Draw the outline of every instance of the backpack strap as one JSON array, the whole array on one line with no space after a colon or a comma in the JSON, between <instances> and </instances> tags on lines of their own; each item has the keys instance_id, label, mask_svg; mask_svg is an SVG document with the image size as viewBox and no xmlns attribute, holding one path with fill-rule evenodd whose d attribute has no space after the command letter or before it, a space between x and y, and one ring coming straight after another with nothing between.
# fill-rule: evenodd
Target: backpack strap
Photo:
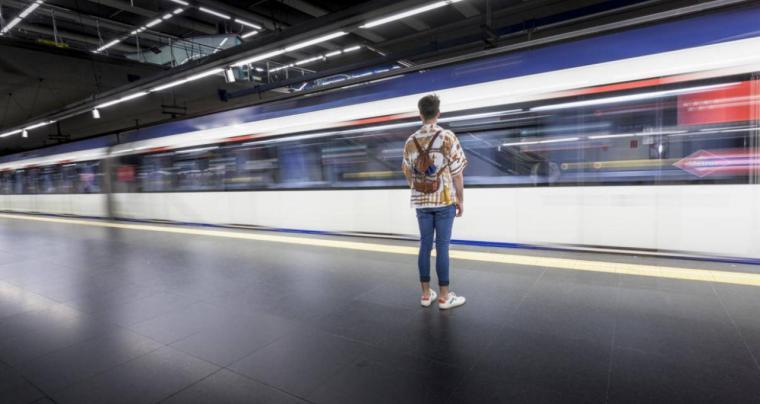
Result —
<instances>
[{"instance_id":1,"label":"backpack strap","mask_svg":"<svg viewBox=\"0 0 760 404\"><path fill-rule=\"evenodd\" d=\"M441 131L440 130L436 132L428 145L428 146L425 152L427 154L429 154L432 147L434 143L437 139L440 134Z\"/></svg>"}]
</instances>

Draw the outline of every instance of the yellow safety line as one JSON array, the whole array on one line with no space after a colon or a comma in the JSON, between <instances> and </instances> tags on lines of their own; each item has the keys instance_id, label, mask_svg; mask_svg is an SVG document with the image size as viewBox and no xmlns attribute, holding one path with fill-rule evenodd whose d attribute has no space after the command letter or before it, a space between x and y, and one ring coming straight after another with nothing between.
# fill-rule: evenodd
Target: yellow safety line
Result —
<instances>
[{"instance_id":1,"label":"yellow safety line","mask_svg":"<svg viewBox=\"0 0 760 404\"><path fill-rule=\"evenodd\" d=\"M640 276L752 286L760 286L760 274L650 265L530 256L459 250L450 250L450 257L456 259L522 266L549 268ZM219 230L200 229L183 227L120 223L102 221L5 214L0 214L0 218L83 225L88 226L113 228L192 235L272 242L385 253L416 255L419 250L415 247L337 240Z\"/></svg>"}]
</instances>

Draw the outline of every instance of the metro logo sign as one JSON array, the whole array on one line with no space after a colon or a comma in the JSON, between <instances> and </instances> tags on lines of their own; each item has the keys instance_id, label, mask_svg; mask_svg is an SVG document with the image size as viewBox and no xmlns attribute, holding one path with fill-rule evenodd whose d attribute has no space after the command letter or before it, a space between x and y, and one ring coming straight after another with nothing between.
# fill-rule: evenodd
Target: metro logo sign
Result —
<instances>
[{"instance_id":1,"label":"metro logo sign","mask_svg":"<svg viewBox=\"0 0 760 404\"><path fill-rule=\"evenodd\" d=\"M747 175L753 170L757 170L760 165L760 156L749 152L745 150L721 150L712 152L704 150L701 150L691 155L680 160L672 165L699 177L704 177L717 174L722 175Z\"/></svg>"}]
</instances>

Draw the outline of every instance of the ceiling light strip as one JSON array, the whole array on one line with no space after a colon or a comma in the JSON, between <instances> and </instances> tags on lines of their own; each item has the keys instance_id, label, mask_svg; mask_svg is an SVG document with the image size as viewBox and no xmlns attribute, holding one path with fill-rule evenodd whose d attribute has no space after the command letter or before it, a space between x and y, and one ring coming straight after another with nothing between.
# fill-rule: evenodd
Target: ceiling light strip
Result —
<instances>
[{"instance_id":1,"label":"ceiling light strip","mask_svg":"<svg viewBox=\"0 0 760 404\"><path fill-rule=\"evenodd\" d=\"M223 19L228 20L232 18L231 16L224 14L208 8L204 7L200 6L202 7L198 7L198 10L204 13L216 16Z\"/></svg>"},{"instance_id":2,"label":"ceiling light strip","mask_svg":"<svg viewBox=\"0 0 760 404\"><path fill-rule=\"evenodd\" d=\"M263 28L262 27L256 24L237 18L235 18L234 21L240 24L257 30L261 30Z\"/></svg>"},{"instance_id":3,"label":"ceiling light strip","mask_svg":"<svg viewBox=\"0 0 760 404\"><path fill-rule=\"evenodd\" d=\"M148 29L153 27L185 11L186 10L182 8L178 8L171 12L164 15L160 18L155 19L145 25L138 28L132 31L127 35L118 39L116 39L102 46L94 51L94 53L99 53L114 46L115 45L125 40L130 36L136 35L145 31Z\"/></svg>"},{"instance_id":4,"label":"ceiling light strip","mask_svg":"<svg viewBox=\"0 0 760 404\"><path fill-rule=\"evenodd\" d=\"M13 20L0 30L0 36L5 34L12 29L35 10L42 4L43 4L44 0L37 0L25 9L16 17Z\"/></svg>"},{"instance_id":5,"label":"ceiling light strip","mask_svg":"<svg viewBox=\"0 0 760 404\"><path fill-rule=\"evenodd\" d=\"M463 0L446 0L444 1L440 1L416 8L371 21L359 27L365 29L371 28L391 22L395 21L436 9L462 1Z\"/></svg>"},{"instance_id":6,"label":"ceiling light strip","mask_svg":"<svg viewBox=\"0 0 760 404\"><path fill-rule=\"evenodd\" d=\"M348 34L343 31L339 31L310 40L302 42L283 48L275 50L245 59L233 64L234 67L239 67L247 65L292 51L331 40Z\"/></svg>"}]
</instances>

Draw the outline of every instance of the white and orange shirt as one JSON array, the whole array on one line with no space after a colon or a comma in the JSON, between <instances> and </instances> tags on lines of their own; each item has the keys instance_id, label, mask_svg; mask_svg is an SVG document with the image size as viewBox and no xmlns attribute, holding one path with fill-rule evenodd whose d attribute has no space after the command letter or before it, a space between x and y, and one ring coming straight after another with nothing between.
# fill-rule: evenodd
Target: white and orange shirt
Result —
<instances>
[{"instance_id":1,"label":"white and orange shirt","mask_svg":"<svg viewBox=\"0 0 760 404\"><path fill-rule=\"evenodd\" d=\"M411 207L416 208L427 208L448 206L456 202L456 194L453 182L453 176L462 173L468 162L459 141L454 133L435 124L425 124L407 139L404 147L402 168L408 179L413 177L415 160L419 154L413 138L417 139L424 152L427 148L436 133L440 132L430 150L430 156L433 161L435 175L440 173L440 185L436 192L427 194L411 189Z\"/></svg>"}]
</instances>

